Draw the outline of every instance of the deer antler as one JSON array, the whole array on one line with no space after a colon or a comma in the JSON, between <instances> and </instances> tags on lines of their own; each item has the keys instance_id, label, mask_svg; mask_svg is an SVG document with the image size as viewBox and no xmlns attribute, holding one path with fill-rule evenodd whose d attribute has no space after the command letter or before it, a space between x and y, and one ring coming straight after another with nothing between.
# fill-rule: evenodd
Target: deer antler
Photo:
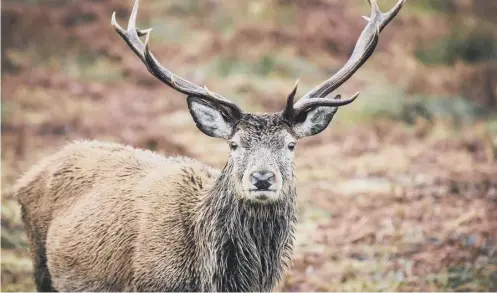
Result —
<instances>
[{"instance_id":1,"label":"deer antler","mask_svg":"<svg viewBox=\"0 0 497 293\"><path fill-rule=\"evenodd\" d=\"M128 45L146 66L149 72L157 78L172 88L180 92L190 96L194 96L202 98L206 101L212 102L216 105L221 105L230 109L232 114L237 116L241 116L243 112L237 105L218 94L210 91L205 87L203 88L173 73L160 64L149 49L149 38L152 28L144 30L136 28L136 19L140 0L136 0L133 7L128 23L127 31L125 30L117 23L115 13L112 14L111 24L120 36L125 40ZM140 36L145 36L145 44L140 40Z\"/></svg>"},{"instance_id":2,"label":"deer antler","mask_svg":"<svg viewBox=\"0 0 497 293\"><path fill-rule=\"evenodd\" d=\"M382 13L379 8L375 0L368 0L371 7L371 13L370 17L364 17L368 22L356 43L355 47L351 56L344 66L335 74L321 84L304 95L300 100L293 104L293 100L296 88L291 92L294 94L289 96L283 115L286 119L291 119L313 107L320 106L339 107L351 103L358 97L359 93L354 94L351 98L340 100L341 96L337 95L334 99L324 98L340 86L352 76L369 58L373 53L377 45L380 33L386 26L397 14L404 4L406 0L400 0L388 13Z\"/></svg>"}]
</instances>

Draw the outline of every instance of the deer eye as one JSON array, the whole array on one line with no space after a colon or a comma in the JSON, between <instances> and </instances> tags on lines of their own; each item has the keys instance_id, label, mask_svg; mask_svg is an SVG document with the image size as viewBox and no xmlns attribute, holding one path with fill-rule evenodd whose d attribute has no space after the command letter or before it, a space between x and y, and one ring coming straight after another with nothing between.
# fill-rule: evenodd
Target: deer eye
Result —
<instances>
[{"instance_id":1,"label":"deer eye","mask_svg":"<svg viewBox=\"0 0 497 293\"><path fill-rule=\"evenodd\" d=\"M232 141L229 143L229 145L231 150L236 150L238 148L238 144L236 142Z\"/></svg>"},{"instance_id":2,"label":"deer eye","mask_svg":"<svg viewBox=\"0 0 497 293\"><path fill-rule=\"evenodd\" d=\"M296 143L294 142L292 142L288 144L288 149L292 151L294 150Z\"/></svg>"}]
</instances>

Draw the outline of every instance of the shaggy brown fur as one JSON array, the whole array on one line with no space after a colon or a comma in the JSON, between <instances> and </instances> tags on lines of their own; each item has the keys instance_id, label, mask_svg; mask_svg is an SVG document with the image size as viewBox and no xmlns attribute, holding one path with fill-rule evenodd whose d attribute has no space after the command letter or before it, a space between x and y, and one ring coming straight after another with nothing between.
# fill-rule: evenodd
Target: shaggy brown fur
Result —
<instances>
[{"instance_id":1,"label":"shaggy brown fur","mask_svg":"<svg viewBox=\"0 0 497 293\"><path fill-rule=\"evenodd\" d=\"M234 191L226 187L230 180L219 176L220 172L192 159L182 157L166 158L148 151L110 143L81 141L69 145L54 155L42 161L19 180L16 189L36 265L38 290L91 291L187 291L213 290L224 291L271 290L281 275L282 260L289 257L291 247L294 217L294 190L287 190L287 195L280 202L261 206L238 200L233 196Z\"/></svg>"}]
</instances>

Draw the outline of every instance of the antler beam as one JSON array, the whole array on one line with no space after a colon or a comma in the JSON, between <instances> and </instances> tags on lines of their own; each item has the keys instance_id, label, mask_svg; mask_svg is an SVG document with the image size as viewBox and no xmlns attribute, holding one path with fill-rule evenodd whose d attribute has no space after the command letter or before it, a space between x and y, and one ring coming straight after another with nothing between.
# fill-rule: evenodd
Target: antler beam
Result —
<instances>
[{"instance_id":1,"label":"antler beam","mask_svg":"<svg viewBox=\"0 0 497 293\"><path fill-rule=\"evenodd\" d=\"M240 116L243 112L237 105L218 94L210 91L205 87L203 88L173 73L159 63L152 53L149 48L149 39L152 28L144 30L136 28L136 19L140 0L136 0L133 7L128 23L126 31L117 23L115 12L112 15L111 23L116 31L126 42L133 51L142 61L146 66L149 72L164 83L178 91L189 96L194 96L202 98L209 102L227 107L232 111L229 112ZM141 36L145 36L145 44L140 39Z\"/></svg>"},{"instance_id":2,"label":"antler beam","mask_svg":"<svg viewBox=\"0 0 497 293\"><path fill-rule=\"evenodd\" d=\"M404 4L406 0L399 0L396 4L389 12L385 13L381 12L375 0L368 0L371 8L371 13L370 17L364 17L368 22L356 43L355 47L351 56L344 66L335 74L330 78L318 86L307 93L298 101L293 105L293 109L289 110L288 100L284 115L288 116L288 112L292 112L292 117L313 107L320 106L325 106L336 107L345 105L351 103L358 97L359 93L357 93L350 98L345 100L340 100L340 94L333 99L324 98L340 86L352 76L369 58L373 53L377 45L380 33L386 26L398 13Z\"/></svg>"}]
</instances>

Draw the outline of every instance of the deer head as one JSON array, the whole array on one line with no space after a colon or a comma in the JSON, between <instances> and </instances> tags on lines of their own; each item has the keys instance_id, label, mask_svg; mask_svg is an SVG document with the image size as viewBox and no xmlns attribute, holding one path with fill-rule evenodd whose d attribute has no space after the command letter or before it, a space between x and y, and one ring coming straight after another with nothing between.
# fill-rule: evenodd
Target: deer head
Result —
<instances>
[{"instance_id":1,"label":"deer head","mask_svg":"<svg viewBox=\"0 0 497 293\"><path fill-rule=\"evenodd\" d=\"M326 97L349 79L368 59L374 51L381 31L399 12L406 0L400 0L388 13L382 13L375 0L368 0L371 7L370 17L364 17L368 22L357 42L350 58L340 70L327 80L304 95L301 99L294 103L298 82L288 96L284 109L280 112L269 114L246 113L231 101L203 87L197 85L176 75L160 64L149 49L149 38L151 29L141 30L136 27L136 22L139 0L136 0L126 30L119 26L115 18L115 12L112 16L112 25L134 52L143 62L151 74L172 88L186 95L188 107L195 123L202 132L210 136L225 139L228 143L231 150L227 166L231 172L226 176L231 176L239 195L245 199L261 202L270 202L278 199L282 193L293 186L293 152L297 141L301 138L318 134L328 126L339 107L349 104L358 97L359 93L342 101L340 94L331 99ZM144 35L145 41L140 40Z\"/></svg>"}]
</instances>

